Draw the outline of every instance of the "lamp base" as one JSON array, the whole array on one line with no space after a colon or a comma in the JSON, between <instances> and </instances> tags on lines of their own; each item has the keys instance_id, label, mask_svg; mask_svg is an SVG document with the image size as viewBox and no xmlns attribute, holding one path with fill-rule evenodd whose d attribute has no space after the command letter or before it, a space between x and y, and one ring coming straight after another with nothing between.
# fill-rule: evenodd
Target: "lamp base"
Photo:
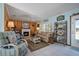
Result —
<instances>
[{"instance_id":1,"label":"lamp base","mask_svg":"<svg viewBox=\"0 0 79 59\"><path fill-rule=\"evenodd\" d=\"M9 31L14 31L14 28L12 27L8 28L11 30Z\"/></svg>"}]
</instances>

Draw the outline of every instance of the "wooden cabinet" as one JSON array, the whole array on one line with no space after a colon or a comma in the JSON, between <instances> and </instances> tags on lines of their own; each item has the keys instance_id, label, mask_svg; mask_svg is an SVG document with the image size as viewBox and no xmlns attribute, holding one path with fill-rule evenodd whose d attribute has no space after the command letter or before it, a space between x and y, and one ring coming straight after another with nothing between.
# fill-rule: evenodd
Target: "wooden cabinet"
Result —
<instances>
[{"instance_id":1,"label":"wooden cabinet","mask_svg":"<svg viewBox=\"0 0 79 59\"><path fill-rule=\"evenodd\" d=\"M22 21L18 20L14 20L15 29L17 30L22 31Z\"/></svg>"},{"instance_id":2,"label":"wooden cabinet","mask_svg":"<svg viewBox=\"0 0 79 59\"><path fill-rule=\"evenodd\" d=\"M35 22L29 22L30 29L31 33L32 34L36 33L37 29L36 30L37 26L37 23Z\"/></svg>"}]
</instances>

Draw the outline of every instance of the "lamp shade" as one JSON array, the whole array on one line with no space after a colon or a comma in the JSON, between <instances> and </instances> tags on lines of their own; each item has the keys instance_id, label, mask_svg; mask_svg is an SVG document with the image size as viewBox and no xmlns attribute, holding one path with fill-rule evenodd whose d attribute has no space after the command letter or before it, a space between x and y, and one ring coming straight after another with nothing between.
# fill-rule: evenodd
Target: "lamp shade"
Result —
<instances>
[{"instance_id":1,"label":"lamp shade","mask_svg":"<svg viewBox=\"0 0 79 59\"><path fill-rule=\"evenodd\" d=\"M37 27L37 31L38 30L41 28Z\"/></svg>"},{"instance_id":2,"label":"lamp shade","mask_svg":"<svg viewBox=\"0 0 79 59\"><path fill-rule=\"evenodd\" d=\"M8 23L8 27L14 27L14 22L13 21L9 21Z\"/></svg>"}]
</instances>

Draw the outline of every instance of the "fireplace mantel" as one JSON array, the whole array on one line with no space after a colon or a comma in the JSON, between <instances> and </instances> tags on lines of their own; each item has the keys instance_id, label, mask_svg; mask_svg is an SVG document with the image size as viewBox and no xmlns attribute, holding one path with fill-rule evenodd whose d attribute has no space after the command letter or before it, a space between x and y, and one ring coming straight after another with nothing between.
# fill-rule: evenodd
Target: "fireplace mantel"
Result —
<instances>
[{"instance_id":1,"label":"fireplace mantel","mask_svg":"<svg viewBox=\"0 0 79 59\"><path fill-rule=\"evenodd\" d=\"M30 36L30 29L22 29L22 34L25 36ZM28 33L28 35L24 35L24 33Z\"/></svg>"}]
</instances>

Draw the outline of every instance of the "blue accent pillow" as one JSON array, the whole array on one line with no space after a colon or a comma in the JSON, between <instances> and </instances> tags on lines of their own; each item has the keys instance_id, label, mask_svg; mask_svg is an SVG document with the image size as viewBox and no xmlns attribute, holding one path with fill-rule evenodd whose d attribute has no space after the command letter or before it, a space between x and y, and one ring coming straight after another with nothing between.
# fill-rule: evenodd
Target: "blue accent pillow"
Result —
<instances>
[{"instance_id":1,"label":"blue accent pillow","mask_svg":"<svg viewBox=\"0 0 79 59\"><path fill-rule=\"evenodd\" d=\"M16 34L16 39L17 37L16 41L18 45L19 44L21 43L21 38L20 34Z\"/></svg>"}]
</instances>

